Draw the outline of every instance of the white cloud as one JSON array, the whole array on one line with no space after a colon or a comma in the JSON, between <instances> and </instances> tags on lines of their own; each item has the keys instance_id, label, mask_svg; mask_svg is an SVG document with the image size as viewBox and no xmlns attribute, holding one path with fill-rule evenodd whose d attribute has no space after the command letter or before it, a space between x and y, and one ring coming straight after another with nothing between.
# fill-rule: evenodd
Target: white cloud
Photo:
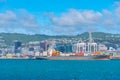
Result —
<instances>
[{"instance_id":1,"label":"white cloud","mask_svg":"<svg viewBox=\"0 0 120 80\"><path fill-rule=\"evenodd\" d=\"M116 17L120 23L120 7L118 7L115 11Z\"/></svg>"},{"instance_id":2,"label":"white cloud","mask_svg":"<svg viewBox=\"0 0 120 80\"><path fill-rule=\"evenodd\" d=\"M40 26L40 25L37 21L36 17L25 10L23 11L24 10L19 10L15 12L15 11L8 10L4 12L1 12L0 15L0 26L1 30L5 30L4 31L6 30L6 32L11 32L9 31L13 30L13 32L20 32L21 31L25 33L26 30L26 34L27 33L31 32L33 28L36 28Z\"/></svg>"},{"instance_id":3,"label":"white cloud","mask_svg":"<svg viewBox=\"0 0 120 80\"><path fill-rule=\"evenodd\" d=\"M117 7L120 7L120 2L118 0L116 3L115 1L113 5Z\"/></svg>"},{"instance_id":4,"label":"white cloud","mask_svg":"<svg viewBox=\"0 0 120 80\"><path fill-rule=\"evenodd\" d=\"M0 12L0 31L12 32L31 33L29 34L33 33L50 34L55 34L53 35L60 34L78 34L89 30L96 31L101 31L103 30L107 32L115 32L113 31L119 32L120 28L120 2L116 2L115 2L113 7L112 5L112 9L108 10L109 9L104 9L100 11L88 10L84 10L70 9L66 12L60 13L61 14L52 13L52 14L47 13L46 12L47 17L48 15L49 14L49 19L46 17L47 18L44 22L45 16L44 19L40 17L42 16L40 15L36 17L35 15L34 15L30 13L24 9L21 9L17 11L14 11L8 10L4 12ZM42 23L41 26L39 22L43 22ZM38 22L37 20L39 20L40 21Z\"/></svg>"},{"instance_id":5,"label":"white cloud","mask_svg":"<svg viewBox=\"0 0 120 80\"><path fill-rule=\"evenodd\" d=\"M14 20L15 22L17 18L16 14L15 14L11 11L6 11L6 13L0 13L0 27L10 26L14 25Z\"/></svg>"},{"instance_id":6,"label":"white cloud","mask_svg":"<svg viewBox=\"0 0 120 80\"><path fill-rule=\"evenodd\" d=\"M108 32L112 31L113 32L118 32L120 29L120 2L115 2L114 6L115 5L116 5L113 10L110 10L104 9L101 11L85 10L81 10L71 9L67 12L60 13L62 14L59 16L55 16L57 15L53 14L49 16L54 26L54 30L52 31L55 31L57 34L57 32L61 32L63 34L70 34L71 31L74 34L79 33L90 30L96 31L100 31L104 30Z\"/></svg>"},{"instance_id":7,"label":"white cloud","mask_svg":"<svg viewBox=\"0 0 120 80\"><path fill-rule=\"evenodd\" d=\"M96 25L96 21L99 21L102 15L101 13L92 11L79 11L74 9L70 9L69 12L65 13L61 13L63 14L59 17L52 16L51 19L54 24L60 26L67 26L71 27L72 26L84 25L88 24L86 25Z\"/></svg>"},{"instance_id":8,"label":"white cloud","mask_svg":"<svg viewBox=\"0 0 120 80\"><path fill-rule=\"evenodd\" d=\"M6 11L5 13L0 13L0 25L1 27L13 27L13 26L16 26L17 27L17 26L22 26L22 27L38 27L39 25L37 22L36 18L35 18L35 16L31 14L28 13L19 12L23 14L18 14L14 12L9 10L9 11ZM21 15L24 14L24 15Z\"/></svg>"},{"instance_id":9,"label":"white cloud","mask_svg":"<svg viewBox=\"0 0 120 80\"><path fill-rule=\"evenodd\" d=\"M20 9L19 12L20 12L18 17L19 21L19 24L25 27L38 27L39 25L37 22L36 17L25 10L24 9Z\"/></svg>"},{"instance_id":10,"label":"white cloud","mask_svg":"<svg viewBox=\"0 0 120 80\"><path fill-rule=\"evenodd\" d=\"M74 33L72 34L76 33L80 33L78 32L83 31L87 28L87 30L91 28L92 27L98 26L99 24L97 23L101 22L101 19L103 15L99 12L96 12L92 10L87 10L81 11L74 9L70 9L68 12L64 13L62 13L60 17L58 17L52 14L52 16L50 16L51 20L51 21L55 27L54 30L54 31L58 32L56 31L61 32L61 31L64 32L66 35L66 33L70 34Z\"/></svg>"}]
</instances>

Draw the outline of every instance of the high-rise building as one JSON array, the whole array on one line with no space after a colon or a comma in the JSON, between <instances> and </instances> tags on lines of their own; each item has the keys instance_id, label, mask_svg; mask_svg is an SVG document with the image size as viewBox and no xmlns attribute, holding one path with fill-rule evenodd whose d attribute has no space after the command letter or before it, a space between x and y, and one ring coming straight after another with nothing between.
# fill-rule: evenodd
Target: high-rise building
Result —
<instances>
[{"instance_id":1,"label":"high-rise building","mask_svg":"<svg viewBox=\"0 0 120 80\"><path fill-rule=\"evenodd\" d=\"M43 41L44 42L40 42L40 50L45 51L47 51L51 45L52 43L51 42Z\"/></svg>"},{"instance_id":2,"label":"high-rise building","mask_svg":"<svg viewBox=\"0 0 120 80\"><path fill-rule=\"evenodd\" d=\"M14 53L21 53L21 49L22 45L20 44L23 44L19 41L17 40L15 41L14 42Z\"/></svg>"},{"instance_id":3,"label":"high-rise building","mask_svg":"<svg viewBox=\"0 0 120 80\"><path fill-rule=\"evenodd\" d=\"M32 46L30 46L29 49L29 51L34 51L34 47Z\"/></svg>"},{"instance_id":4,"label":"high-rise building","mask_svg":"<svg viewBox=\"0 0 120 80\"><path fill-rule=\"evenodd\" d=\"M57 44L56 45L55 49L61 52L66 53L71 53L72 51L72 45L68 43L68 44L63 43L59 44L61 43Z\"/></svg>"}]
</instances>

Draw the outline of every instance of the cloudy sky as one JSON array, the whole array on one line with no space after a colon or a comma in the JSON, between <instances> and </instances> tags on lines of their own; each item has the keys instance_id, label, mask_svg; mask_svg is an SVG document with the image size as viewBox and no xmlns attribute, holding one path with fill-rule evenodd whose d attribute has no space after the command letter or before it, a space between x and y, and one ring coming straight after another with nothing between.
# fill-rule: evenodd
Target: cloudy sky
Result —
<instances>
[{"instance_id":1,"label":"cloudy sky","mask_svg":"<svg viewBox=\"0 0 120 80\"><path fill-rule=\"evenodd\" d=\"M34 34L38 34L57 35L73 35L82 33L88 31L97 32L97 31L101 32L114 33L120 33L120 0L0 0L0 32L9 33L15 33Z\"/></svg>"}]
</instances>

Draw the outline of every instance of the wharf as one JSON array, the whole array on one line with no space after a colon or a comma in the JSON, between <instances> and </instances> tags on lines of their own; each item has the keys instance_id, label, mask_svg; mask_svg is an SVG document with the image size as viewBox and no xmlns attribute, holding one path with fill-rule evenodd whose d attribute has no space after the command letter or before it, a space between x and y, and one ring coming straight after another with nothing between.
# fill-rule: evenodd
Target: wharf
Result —
<instances>
[{"instance_id":1,"label":"wharf","mask_svg":"<svg viewBox=\"0 0 120 80\"><path fill-rule=\"evenodd\" d=\"M118 56L111 56L110 59L113 60L120 60L120 55L116 55Z\"/></svg>"}]
</instances>

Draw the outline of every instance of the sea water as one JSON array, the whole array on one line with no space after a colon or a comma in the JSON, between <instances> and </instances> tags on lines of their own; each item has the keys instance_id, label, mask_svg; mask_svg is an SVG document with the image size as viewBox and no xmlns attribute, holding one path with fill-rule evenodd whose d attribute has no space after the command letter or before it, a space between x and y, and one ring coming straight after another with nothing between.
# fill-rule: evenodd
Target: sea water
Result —
<instances>
[{"instance_id":1,"label":"sea water","mask_svg":"<svg viewBox=\"0 0 120 80\"><path fill-rule=\"evenodd\" d=\"M92 60L78 61L66 60L61 61L57 60L56 61L48 60L0 60L0 80L120 80L120 60Z\"/></svg>"}]
</instances>

